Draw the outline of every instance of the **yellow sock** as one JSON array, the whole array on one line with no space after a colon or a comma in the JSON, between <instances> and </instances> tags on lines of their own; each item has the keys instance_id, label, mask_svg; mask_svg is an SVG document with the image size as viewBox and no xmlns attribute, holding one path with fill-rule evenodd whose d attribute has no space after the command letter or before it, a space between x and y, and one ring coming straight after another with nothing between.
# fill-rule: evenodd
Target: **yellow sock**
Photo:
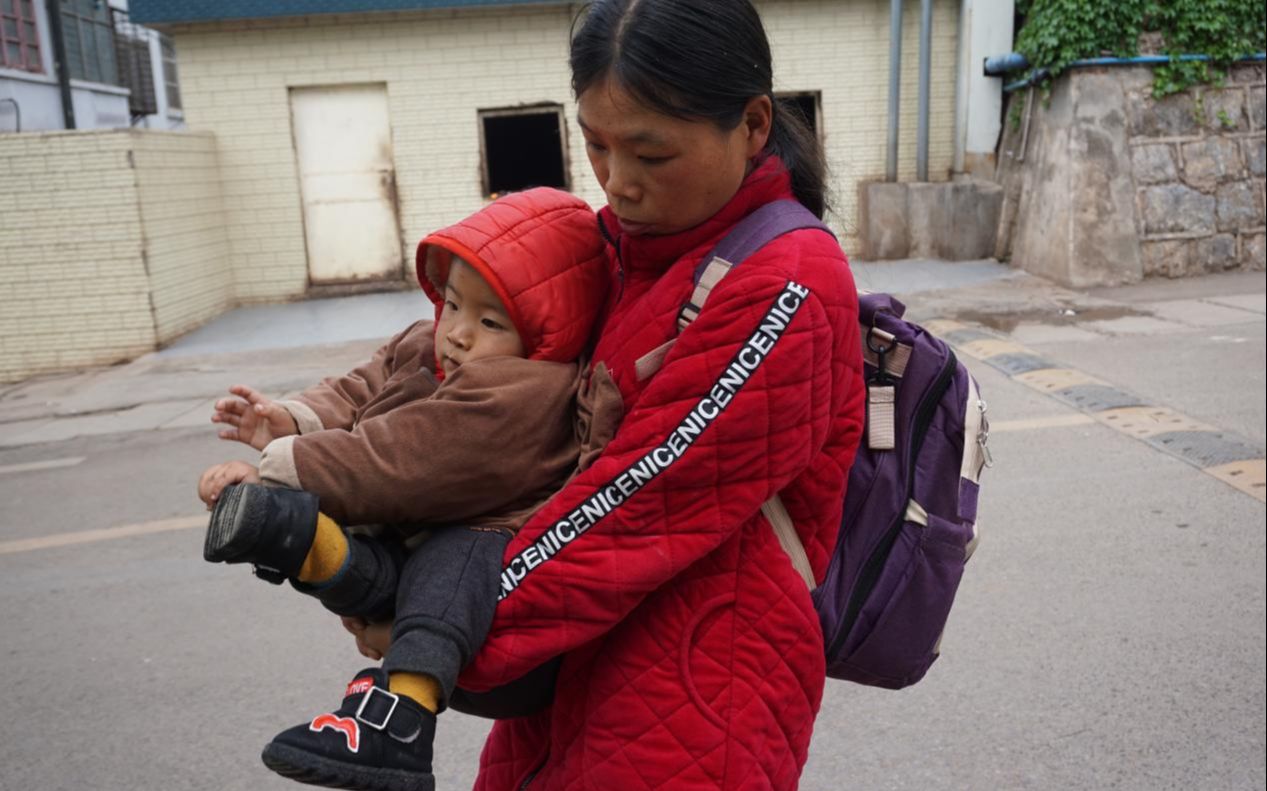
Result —
<instances>
[{"instance_id":1,"label":"yellow sock","mask_svg":"<svg viewBox=\"0 0 1267 791\"><path fill-rule=\"evenodd\" d=\"M441 690L439 683L435 678L424 674L397 672L391 672L389 676L389 688L392 692L409 698L433 713L438 713Z\"/></svg>"},{"instance_id":2,"label":"yellow sock","mask_svg":"<svg viewBox=\"0 0 1267 791\"><path fill-rule=\"evenodd\" d=\"M348 541L340 526L329 517L322 513L318 515L316 531L312 545L298 573L299 581L310 584L323 582L332 578L342 567L348 554Z\"/></svg>"}]
</instances>

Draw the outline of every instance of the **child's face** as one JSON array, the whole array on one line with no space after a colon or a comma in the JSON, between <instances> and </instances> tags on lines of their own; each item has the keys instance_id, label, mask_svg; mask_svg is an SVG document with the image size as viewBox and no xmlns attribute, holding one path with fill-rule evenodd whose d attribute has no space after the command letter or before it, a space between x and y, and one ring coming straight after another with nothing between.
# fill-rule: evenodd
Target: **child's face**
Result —
<instances>
[{"instance_id":1,"label":"child's face","mask_svg":"<svg viewBox=\"0 0 1267 791\"><path fill-rule=\"evenodd\" d=\"M444 293L445 302L437 328L438 359L445 374L449 375L461 364L486 357L501 356L523 357L525 350L521 339L501 301L480 275L464 262L454 260L451 264Z\"/></svg>"}]
</instances>

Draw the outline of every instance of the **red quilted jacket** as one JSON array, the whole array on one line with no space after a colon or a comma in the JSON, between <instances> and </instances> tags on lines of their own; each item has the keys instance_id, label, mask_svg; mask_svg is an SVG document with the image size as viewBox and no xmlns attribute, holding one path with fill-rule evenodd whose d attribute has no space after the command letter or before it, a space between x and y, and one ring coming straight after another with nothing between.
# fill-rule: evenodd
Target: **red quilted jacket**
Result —
<instances>
[{"instance_id":1,"label":"red quilted jacket","mask_svg":"<svg viewBox=\"0 0 1267 791\"><path fill-rule=\"evenodd\" d=\"M603 455L533 516L508 549L500 606L488 640L460 683L476 690L506 682L564 653L554 705L540 714L496 723L483 752L477 790L795 789L804 764L824 681L823 639L806 589L758 508L780 491L820 579L838 530L845 479L861 433L863 396L855 288L841 250L827 234L806 230L784 235L747 260L714 289L701 315L678 336L677 311L690 295L695 265L734 223L763 203L791 196L788 173L773 157L749 175L738 194L716 216L693 229L668 237L618 237L613 253L618 263L618 292L594 355L609 367L625 401L626 418ZM677 336L678 340L655 375L638 381L635 361ZM603 210L604 227L619 228L610 210Z\"/></svg>"}]
</instances>

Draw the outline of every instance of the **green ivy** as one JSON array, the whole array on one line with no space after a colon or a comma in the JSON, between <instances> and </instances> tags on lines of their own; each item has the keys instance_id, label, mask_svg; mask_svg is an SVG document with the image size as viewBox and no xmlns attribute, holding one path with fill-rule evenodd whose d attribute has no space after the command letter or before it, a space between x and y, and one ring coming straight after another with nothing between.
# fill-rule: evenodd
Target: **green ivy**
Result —
<instances>
[{"instance_id":1,"label":"green ivy","mask_svg":"<svg viewBox=\"0 0 1267 791\"><path fill-rule=\"evenodd\" d=\"M1074 60L1104 56L1129 57L1137 55L1140 33L1161 33L1165 55L1202 54L1211 56L1211 62L1182 62L1175 60L1154 69L1154 95L1159 98L1201 83L1221 83L1227 67L1238 57L1267 50L1267 3L1262 0L1017 0L1016 10L1026 18L1016 40L1016 50L1026 56L1032 67L1047 69L1044 88Z\"/></svg>"}]
</instances>

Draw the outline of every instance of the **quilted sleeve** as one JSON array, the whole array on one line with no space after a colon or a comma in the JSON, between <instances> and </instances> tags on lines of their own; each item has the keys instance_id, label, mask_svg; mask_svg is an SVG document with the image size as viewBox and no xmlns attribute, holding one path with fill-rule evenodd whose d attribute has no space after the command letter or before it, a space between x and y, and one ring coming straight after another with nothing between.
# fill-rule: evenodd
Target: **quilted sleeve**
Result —
<instances>
[{"instance_id":1,"label":"quilted sleeve","mask_svg":"<svg viewBox=\"0 0 1267 791\"><path fill-rule=\"evenodd\" d=\"M804 471L828 441L834 418L849 398L860 406L856 292L837 251L834 260L825 255L800 269L799 282L757 265L757 255L715 289L701 315L679 337L658 373L638 398L606 452L528 521L508 550L496 619L482 650L462 677L462 686L477 690L506 683L554 656L584 644L606 632L651 593L741 529L767 499Z\"/></svg>"},{"instance_id":2,"label":"quilted sleeve","mask_svg":"<svg viewBox=\"0 0 1267 791\"><path fill-rule=\"evenodd\" d=\"M313 411L324 429L352 429L357 413L381 391L385 383L404 365L420 365L429 369L434 369L434 355L433 344L434 324L430 319L413 323L377 350L370 360L342 376L327 378L293 398Z\"/></svg>"}]
</instances>

